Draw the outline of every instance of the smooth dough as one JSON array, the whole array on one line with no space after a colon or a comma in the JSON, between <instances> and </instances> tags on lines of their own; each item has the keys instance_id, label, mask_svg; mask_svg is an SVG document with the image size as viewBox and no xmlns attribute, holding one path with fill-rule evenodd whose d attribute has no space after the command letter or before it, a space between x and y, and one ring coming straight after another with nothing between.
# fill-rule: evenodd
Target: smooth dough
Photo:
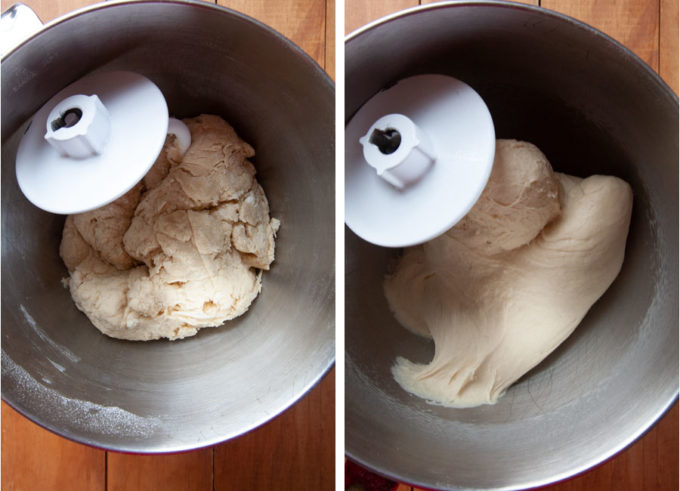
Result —
<instances>
[{"instance_id":1,"label":"smooth dough","mask_svg":"<svg viewBox=\"0 0 680 491\"><path fill-rule=\"evenodd\" d=\"M492 175L480 199L464 219L443 235L425 244L407 249L393 272L385 281L386 296L396 316L405 327L420 335L433 338L436 353L430 364L416 364L399 356L391 371L405 390L436 403L454 407L465 407L494 403L510 385L542 360L570 335L590 308L612 283L621 269L632 209L632 191L627 183L615 177L597 175L584 179L553 172L545 156L532 144L511 140L498 140Z\"/></svg>"},{"instance_id":2,"label":"smooth dough","mask_svg":"<svg viewBox=\"0 0 680 491\"><path fill-rule=\"evenodd\" d=\"M99 330L112 337L131 340L178 339L196 334L200 328L217 326L246 312L261 289L261 270L267 270L274 259L274 239L279 226L279 220L270 218L267 198L255 178L255 169L247 159L255 154L252 147L240 139L230 125L217 116L203 115L184 121L191 131L192 144L183 158L173 138L169 136L159 157L142 182L116 201L96 210L67 217L59 252L71 275L65 281L76 304Z\"/></svg>"}]
</instances>

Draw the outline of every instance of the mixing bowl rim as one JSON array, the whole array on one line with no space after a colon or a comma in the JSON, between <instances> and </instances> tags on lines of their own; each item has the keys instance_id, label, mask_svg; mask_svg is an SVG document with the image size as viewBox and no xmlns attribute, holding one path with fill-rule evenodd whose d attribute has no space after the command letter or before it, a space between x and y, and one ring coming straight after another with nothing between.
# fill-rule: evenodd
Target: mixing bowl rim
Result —
<instances>
[{"instance_id":1,"label":"mixing bowl rim","mask_svg":"<svg viewBox=\"0 0 680 491\"><path fill-rule=\"evenodd\" d=\"M603 41L612 45L629 61L637 65L654 82L667 98L678 105L678 97L663 79L643 60L628 48L610 36L595 28L572 17L542 7L503 0L451 0L412 7L377 19L349 33L344 39L347 47L362 35L386 24L413 15L432 10L474 6L477 7L488 6L530 11L551 17L574 26ZM591 458L584 464L577 466L548 478L524 481L523 483L484 489L499 491L505 491L538 487L564 480L585 472L612 457L639 439L659 421L677 401L679 392L677 387L670 397L654 414L647 422L607 451L596 457ZM357 451L346 444L344 453L348 458L382 476L406 482L415 486L428 488L431 484L407 477L400 476L372 464L359 456ZM353 115L347 112L347 122Z\"/></svg>"},{"instance_id":2,"label":"mixing bowl rim","mask_svg":"<svg viewBox=\"0 0 680 491\"><path fill-rule=\"evenodd\" d=\"M237 431L227 435L205 440L196 445L172 445L167 443L153 448L142 448L121 444L102 445L93 439L84 437L62 429L34 416L22 406L7 398L4 390L0 394L2 401L6 403L14 410L25 418L43 428L68 440L101 450L146 455L154 455L187 452L206 448L221 444L244 435L262 426L278 417L298 403L328 375L336 361L332 356L329 363L319 375L304 387L299 396L293 400L286 403L280 410ZM11 360L8 354L2 349L2 354Z\"/></svg>"},{"instance_id":3,"label":"mixing bowl rim","mask_svg":"<svg viewBox=\"0 0 680 491\"><path fill-rule=\"evenodd\" d=\"M487 491L512 491L535 488L548 485L570 479L582 474L613 457L640 439L667 413L678 400L679 393L676 389L669 401L653 416L647 424L643 425L635 432L608 451L597 457L590 459L584 464L565 471L548 478L533 480L527 480L523 482L510 485L486 488L475 488L463 487L441 488L451 491L469 491L476 489ZM401 476L367 462L349 449L349 445L345 444L345 454L347 458L381 476L417 487L435 491L440 488L433 488L431 483L421 481L412 478Z\"/></svg>"},{"instance_id":4,"label":"mixing bowl rim","mask_svg":"<svg viewBox=\"0 0 680 491\"><path fill-rule=\"evenodd\" d=\"M38 36L66 21L88 14L92 11L96 11L119 7L123 5L142 5L147 4L170 5L174 4L188 6L210 10L214 10L224 15L229 15L253 24L294 51L296 55L312 67L316 74L321 76L330 87L334 91L334 82L328 73L305 51L284 35L268 25L248 15L218 4L212 4L199 0L108 0L78 8L47 22L43 23L42 27L2 56L2 62L9 58L23 46Z\"/></svg>"},{"instance_id":5,"label":"mixing bowl rim","mask_svg":"<svg viewBox=\"0 0 680 491\"><path fill-rule=\"evenodd\" d=\"M204 440L197 444L183 445L175 445L168 441L151 448L143 448L122 444L111 444L103 445L91 438L54 426L12 399L11 395L4 391L0 394L3 401L20 414L41 427L72 441L100 449L139 454L157 454L190 451L208 447L239 437L269 422L299 402L329 373L335 362L334 349L330 349L331 354L319 373L300 389L296 396L289 399L276 411L228 434ZM220 5L210 4L197 0L113 0L81 7L43 24L40 29L25 39L2 57L2 64L33 39L68 21L93 12L109 8L117 8L124 5L133 5L148 4L188 6L210 10L252 24L274 41L290 51L302 62L306 70L311 69L310 75L315 79L322 81L326 89L334 93L335 85L332 78L314 59L291 40L273 28L254 18L242 13ZM2 355L15 363L9 354L2 348ZM334 338L330 344L334 346ZM14 134L15 129L8 134Z\"/></svg>"},{"instance_id":6,"label":"mixing bowl rim","mask_svg":"<svg viewBox=\"0 0 680 491\"><path fill-rule=\"evenodd\" d=\"M570 16L543 7L504 0L446 0L444 1L412 7L384 16L354 30L345 37L345 44L348 45L363 34L387 23L426 11L459 7L477 7L488 6L531 11L542 15L546 15L567 23L587 32L591 35L601 38L606 42L611 44L625 56L629 58L662 88L666 96L671 98L677 106L679 98L657 72L652 69L649 65L630 49L612 37L596 28ZM347 113L347 117L352 116Z\"/></svg>"}]
</instances>

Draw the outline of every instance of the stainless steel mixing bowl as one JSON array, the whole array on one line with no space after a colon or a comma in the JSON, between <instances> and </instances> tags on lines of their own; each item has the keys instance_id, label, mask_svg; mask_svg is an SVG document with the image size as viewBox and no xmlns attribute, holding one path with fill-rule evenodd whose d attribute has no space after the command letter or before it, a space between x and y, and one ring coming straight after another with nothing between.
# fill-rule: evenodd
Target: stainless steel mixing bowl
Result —
<instances>
[{"instance_id":1,"label":"stainless steel mixing bowl","mask_svg":"<svg viewBox=\"0 0 680 491\"><path fill-rule=\"evenodd\" d=\"M144 2L110 2L75 12L48 25L2 60L2 396L5 401L35 422L66 437L105 448L138 452L176 451L210 445L238 435L276 416L310 389L328 369L334 359L334 87L327 75L297 47L265 26L242 15L204 2ZM68 273L57 254L64 218L32 207L15 185L14 158L18 142L32 114L58 90L93 70L121 69L139 72L157 83L167 99L171 114L180 117L209 113L223 115L257 151L253 161L270 202L272 215L282 220L277 242L277 257L272 270L264 274L262 291L247 314L219 328L205 330L187 340L139 343L114 340L101 335L76 308L60 281Z\"/></svg>"},{"instance_id":2,"label":"stainless steel mixing bowl","mask_svg":"<svg viewBox=\"0 0 680 491\"><path fill-rule=\"evenodd\" d=\"M372 246L346 231L346 448L349 457L382 474L428 488L475 489L514 489L540 485L568 477L606 459L636 439L661 416L678 395L678 99L650 68L620 44L590 27L559 14L530 6L493 1L435 4L385 18L350 35L346 43L346 120L373 94L400 79L419 73L441 73L455 76L474 87L490 107L498 137L533 141L547 156L556 170L583 176L599 173L619 176L630 183L634 191L634 210L623 268L617 280L591 310L572 336L543 362L512 387L496 405L465 409L437 407L402 390L389 371L398 354L418 362L430 361L434 345L405 331L390 314L381 286L387 263L398 252Z\"/></svg>"}]
</instances>

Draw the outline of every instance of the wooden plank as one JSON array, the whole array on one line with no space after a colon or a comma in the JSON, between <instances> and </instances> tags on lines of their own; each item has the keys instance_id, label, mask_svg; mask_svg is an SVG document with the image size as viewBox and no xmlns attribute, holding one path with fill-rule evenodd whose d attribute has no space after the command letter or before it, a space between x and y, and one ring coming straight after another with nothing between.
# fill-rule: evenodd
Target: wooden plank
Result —
<instances>
[{"instance_id":1,"label":"wooden plank","mask_svg":"<svg viewBox=\"0 0 680 491\"><path fill-rule=\"evenodd\" d=\"M400 0L345 0L345 33L347 34L372 21L392 13L421 4L435 3L441 1L439 0ZM522 3L538 5L539 0L515 0Z\"/></svg>"},{"instance_id":2,"label":"wooden plank","mask_svg":"<svg viewBox=\"0 0 680 491\"><path fill-rule=\"evenodd\" d=\"M243 436L215 447L214 462L214 491L241 490L263 490L274 489L278 491L316 490L321 491L334 489L334 418L335 408L334 401L335 369L334 368L312 391L295 405L273 420Z\"/></svg>"},{"instance_id":3,"label":"wooden plank","mask_svg":"<svg viewBox=\"0 0 680 491\"><path fill-rule=\"evenodd\" d=\"M615 1L577 0L541 0L541 6L563 13L582 21L606 33L626 46L634 52L656 71L659 66L659 0L619 0Z\"/></svg>"},{"instance_id":4,"label":"wooden plank","mask_svg":"<svg viewBox=\"0 0 680 491\"><path fill-rule=\"evenodd\" d=\"M316 61L320 66L324 67L325 47L326 0L278 0L274 3L269 0L218 0L217 4L236 10L259 20L287 37L294 43L300 47Z\"/></svg>"},{"instance_id":5,"label":"wooden plank","mask_svg":"<svg viewBox=\"0 0 680 491\"><path fill-rule=\"evenodd\" d=\"M649 436L646 435L643 439L646 451L645 458L645 481L646 489L663 489L676 490L680 489L680 477L679 473L680 449L678 438L680 429L679 424L679 406L677 401L672 408L650 432Z\"/></svg>"},{"instance_id":6,"label":"wooden plank","mask_svg":"<svg viewBox=\"0 0 680 491\"><path fill-rule=\"evenodd\" d=\"M22 3L30 7L36 13L43 23L45 23L58 17L77 9L98 3L101 0L21 0ZM3 2L3 11L7 6L17 2ZM214 4L215 0L203 0Z\"/></svg>"},{"instance_id":7,"label":"wooden plank","mask_svg":"<svg viewBox=\"0 0 680 491\"><path fill-rule=\"evenodd\" d=\"M47 22L74 10L80 8L96 3L95 1L91 0L23 0L20 2L28 6L36 13L43 23ZM5 3L4 2L3 9L6 8L9 2Z\"/></svg>"},{"instance_id":8,"label":"wooden plank","mask_svg":"<svg viewBox=\"0 0 680 491\"><path fill-rule=\"evenodd\" d=\"M2 426L1 483L2 491L46 490L93 491L105 491L106 456L104 451L70 441L44 430L21 415L3 401L1 412Z\"/></svg>"},{"instance_id":9,"label":"wooden plank","mask_svg":"<svg viewBox=\"0 0 680 491\"><path fill-rule=\"evenodd\" d=\"M678 490L678 404L676 403L665 417L640 440L613 458L594 469L566 481L542 488L551 491L587 491L610 490L642 491L651 490Z\"/></svg>"},{"instance_id":10,"label":"wooden plank","mask_svg":"<svg viewBox=\"0 0 680 491\"><path fill-rule=\"evenodd\" d=\"M139 455L108 452L107 459L107 491L126 491L130 490L141 491L207 491L212 489L212 464L213 452L212 447L200 450L182 453L159 455Z\"/></svg>"},{"instance_id":11,"label":"wooden plank","mask_svg":"<svg viewBox=\"0 0 680 491\"><path fill-rule=\"evenodd\" d=\"M327 0L326 5L325 43L325 62L324 67L329 76L335 81L336 76L335 74L336 58L335 51L336 28L336 17L335 13L336 9L336 4L335 0Z\"/></svg>"},{"instance_id":12,"label":"wooden plank","mask_svg":"<svg viewBox=\"0 0 680 491\"><path fill-rule=\"evenodd\" d=\"M347 34L368 23L369 22L384 16L407 8L416 6L419 4L418 0L345 0L345 33Z\"/></svg>"},{"instance_id":13,"label":"wooden plank","mask_svg":"<svg viewBox=\"0 0 680 491\"><path fill-rule=\"evenodd\" d=\"M660 53L659 68L660 75L676 94L679 94L679 67L678 63L679 59L679 52L678 43L679 33L678 28L679 8L679 4L678 0L661 0L660 5L660 44L659 49Z\"/></svg>"}]
</instances>

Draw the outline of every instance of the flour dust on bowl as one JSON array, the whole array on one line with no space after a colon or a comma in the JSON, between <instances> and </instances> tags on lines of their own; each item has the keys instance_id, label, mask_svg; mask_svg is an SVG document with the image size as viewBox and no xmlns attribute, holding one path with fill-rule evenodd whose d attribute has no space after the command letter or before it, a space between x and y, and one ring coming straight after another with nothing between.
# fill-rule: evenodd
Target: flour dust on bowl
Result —
<instances>
[{"instance_id":1,"label":"flour dust on bowl","mask_svg":"<svg viewBox=\"0 0 680 491\"><path fill-rule=\"evenodd\" d=\"M430 363L434 353L432 342L410 333L397 322L383 293L385 275L401 251L372 245L346 229L346 450L349 457L376 472L414 485L435 489L521 489L557 481L592 467L624 448L647 430L677 398L678 388L678 168L678 99L653 71L627 49L601 33L568 17L530 6L492 1L443 3L415 8L380 20L351 34L346 41L346 124L376 94L402 80L424 74L439 74L457 78L475 89L489 108L497 139L514 139L534 143L546 156L555 171L581 177L598 174L618 177L629 183L634 197L631 222L621 272L567 340L510 388L495 404L466 408L452 408L430 403L402 389L390 372L399 356L417 363Z\"/></svg>"},{"instance_id":2,"label":"flour dust on bowl","mask_svg":"<svg viewBox=\"0 0 680 491\"><path fill-rule=\"evenodd\" d=\"M73 440L109 449L148 453L186 450L214 444L239 435L271 419L302 397L328 370L334 357L333 123L334 87L327 75L297 47L271 29L239 13L202 2L113 2L82 9L48 24L2 59L2 396L12 407L42 426ZM214 113L230 123L256 151L252 161L269 202L271 215L282 222L276 242L276 260L262 278L262 291L243 316L180 341L129 342L103 336L75 306L62 280L68 273L58 253L65 216L48 213L30 204L17 185L14 164L19 143L35 113L57 92L91 73L134 72L156 83L166 100L170 116L181 118Z\"/></svg>"}]
</instances>

